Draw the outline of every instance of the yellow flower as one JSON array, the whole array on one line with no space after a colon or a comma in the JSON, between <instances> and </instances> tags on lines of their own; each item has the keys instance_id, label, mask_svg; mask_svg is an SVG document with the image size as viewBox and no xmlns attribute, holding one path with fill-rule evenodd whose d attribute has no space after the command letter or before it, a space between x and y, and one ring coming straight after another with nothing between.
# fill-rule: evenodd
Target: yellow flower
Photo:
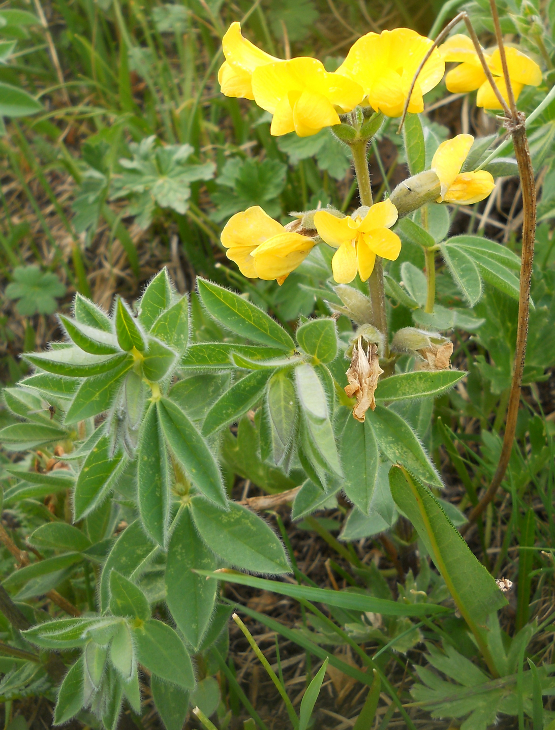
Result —
<instances>
[{"instance_id":1,"label":"yellow flower","mask_svg":"<svg viewBox=\"0 0 555 730\"><path fill-rule=\"evenodd\" d=\"M254 69L261 65L276 62L280 60L264 52L242 36L240 23L233 22L221 41L226 60L220 68L218 78L223 94L230 97L246 98L252 100L254 99L251 80Z\"/></svg>"},{"instance_id":2,"label":"yellow flower","mask_svg":"<svg viewBox=\"0 0 555 730\"><path fill-rule=\"evenodd\" d=\"M301 137L309 136L315 134L325 127L340 124L337 108L341 114L350 111L363 99L363 90L358 84L343 76L326 72L322 63L318 60L306 57L299 57L289 61L260 65L252 73L252 84L254 99L259 106L272 114L271 135L279 136L294 131Z\"/></svg>"},{"instance_id":3,"label":"yellow flower","mask_svg":"<svg viewBox=\"0 0 555 730\"><path fill-rule=\"evenodd\" d=\"M280 285L289 274L301 264L315 244L315 239L288 231L285 227L270 217L258 206L253 206L243 212L237 213L228 221L221 234L222 245L227 249L226 256L237 264L242 274L249 278L276 279Z\"/></svg>"},{"instance_id":4,"label":"yellow flower","mask_svg":"<svg viewBox=\"0 0 555 730\"><path fill-rule=\"evenodd\" d=\"M473 135L462 134L440 144L432 160L431 169L436 172L441 184L441 195L436 202L443 202L467 205L481 201L491 193L494 187L494 180L491 174L485 170L480 171L460 173L461 169L474 141Z\"/></svg>"},{"instance_id":5,"label":"yellow flower","mask_svg":"<svg viewBox=\"0 0 555 730\"><path fill-rule=\"evenodd\" d=\"M390 117L401 117L414 75L433 42L410 29L400 28L392 31L385 30L381 34L369 33L357 40L350 50L345 61L336 72L357 82L362 86L369 105L376 111L380 111ZM421 71L412 94L408 109L412 113L423 112L423 95L436 86L442 79L445 69L445 64L438 51L435 50Z\"/></svg>"},{"instance_id":6,"label":"yellow flower","mask_svg":"<svg viewBox=\"0 0 555 730\"><path fill-rule=\"evenodd\" d=\"M350 283L355 277L358 271L362 280L366 281L374 270L376 255L391 260L397 259L401 249L401 242L398 236L388 229L396 223L398 215L397 210L390 200L372 205L364 217L358 216L354 219L350 217L338 218L327 211L318 211L314 217L314 222L319 235L326 243L338 249L332 258L332 268L335 281L342 284Z\"/></svg>"},{"instance_id":7,"label":"yellow flower","mask_svg":"<svg viewBox=\"0 0 555 730\"><path fill-rule=\"evenodd\" d=\"M452 37L439 48L440 52L446 62L460 62L458 66L448 72L445 78L447 89L453 93L465 93L478 90L477 99L477 106L493 110L501 110L502 106L497 98L491 85L487 79L471 39L464 35L460 34ZM506 51L508 70L516 101L525 85L538 86L542 80L541 70L537 63L514 47L506 47ZM504 79L499 49L495 49L492 54L484 53L487 64L494 78L496 84L503 98L508 102L507 90Z\"/></svg>"}]
</instances>

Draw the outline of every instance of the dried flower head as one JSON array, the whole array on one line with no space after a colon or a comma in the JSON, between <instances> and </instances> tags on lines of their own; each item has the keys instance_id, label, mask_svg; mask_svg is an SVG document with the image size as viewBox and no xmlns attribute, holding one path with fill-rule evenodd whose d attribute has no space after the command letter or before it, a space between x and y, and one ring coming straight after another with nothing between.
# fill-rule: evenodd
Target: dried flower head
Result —
<instances>
[{"instance_id":1,"label":"dried flower head","mask_svg":"<svg viewBox=\"0 0 555 730\"><path fill-rule=\"evenodd\" d=\"M366 352L362 344L362 338L359 338L352 355L351 364L346 374L350 385L345 387L345 393L350 397L356 397L356 404L353 410L353 417L360 422L364 422L366 412L369 408L374 410L376 405L374 395L378 382L379 377L383 372L379 365L378 348L375 344L370 344Z\"/></svg>"}]
</instances>

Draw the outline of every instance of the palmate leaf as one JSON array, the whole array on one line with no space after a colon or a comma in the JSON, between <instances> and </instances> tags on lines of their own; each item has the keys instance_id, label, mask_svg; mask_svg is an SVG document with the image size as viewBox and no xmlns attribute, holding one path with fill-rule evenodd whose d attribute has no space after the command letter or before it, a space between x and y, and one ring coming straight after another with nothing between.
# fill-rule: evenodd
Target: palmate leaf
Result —
<instances>
[{"instance_id":1,"label":"palmate leaf","mask_svg":"<svg viewBox=\"0 0 555 730\"><path fill-rule=\"evenodd\" d=\"M10 299L17 300L17 311L24 316L31 316L36 313L43 314L52 314L58 307L57 299L64 296L66 287L53 272L42 272L38 266L31 265L24 267L16 267L13 272L13 280L6 288L6 296ZM2 84L0 84L0 118L2 115Z\"/></svg>"},{"instance_id":2,"label":"palmate leaf","mask_svg":"<svg viewBox=\"0 0 555 730\"><path fill-rule=\"evenodd\" d=\"M285 186L287 167L280 160L266 159L262 161L251 159L246 160L236 157L228 160L224 166L221 174L216 181L221 188L211 196L218 209L211 216L219 222L239 211L258 204L271 216L277 216L281 209L279 197Z\"/></svg>"}]
</instances>

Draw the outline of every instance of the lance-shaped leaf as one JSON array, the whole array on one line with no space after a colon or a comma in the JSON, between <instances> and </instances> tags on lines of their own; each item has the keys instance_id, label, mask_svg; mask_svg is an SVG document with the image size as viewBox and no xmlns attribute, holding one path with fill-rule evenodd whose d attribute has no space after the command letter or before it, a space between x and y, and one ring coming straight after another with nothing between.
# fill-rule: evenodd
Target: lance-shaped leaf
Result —
<instances>
[{"instance_id":1,"label":"lance-shaped leaf","mask_svg":"<svg viewBox=\"0 0 555 730\"><path fill-rule=\"evenodd\" d=\"M274 460L276 464L280 463L285 456L290 445L295 431L297 418L297 400L294 386L288 372L280 371L273 375L269 382L266 400L266 409L271 432L271 436Z\"/></svg>"},{"instance_id":2,"label":"lance-shaped leaf","mask_svg":"<svg viewBox=\"0 0 555 730\"><path fill-rule=\"evenodd\" d=\"M98 329L108 333L112 333L112 323L109 317L97 305L77 292L74 301L74 315L75 319L82 324Z\"/></svg>"},{"instance_id":3,"label":"lance-shaped leaf","mask_svg":"<svg viewBox=\"0 0 555 730\"><path fill-rule=\"evenodd\" d=\"M122 452L110 456L110 438L103 435L91 450L86 458L78 477L73 498L74 517L75 521L79 521L97 507L103 500L115 482L121 470L117 468L122 461Z\"/></svg>"},{"instance_id":4,"label":"lance-shaped leaf","mask_svg":"<svg viewBox=\"0 0 555 730\"><path fill-rule=\"evenodd\" d=\"M118 342L123 351L130 351L135 347L138 351L142 351L146 348L146 343L143 335L135 319L120 298L118 298L116 306L115 325Z\"/></svg>"},{"instance_id":5,"label":"lance-shaped leaf","mask_svg":"<svg viewBox=\"0 0 555 730\"><path fill-rule=\"evenodd\" d=\"M98 689L100 686L105 667L107 655L107 648L100 646L94 642L90 641L86 646L84 654L85 668L88 678L95 689Z\"/></svg>"},{"instance_id":6,"label":"lance-shaped leaf","mask_svg":"<svg viewBox=\"0 0 555 730\"><path fill-rule=\"evenodd\" d=\"M161 546L166 547L169 516L169 507L170 489L167 452L160 425L157 406L153 402L148 409L141 428L137 458L138 503L141 520L145 530L150 537Z\"/></svg>"},{"instance_id":7,"label":"lance-shaped leaf","mask_svg":"<svg viewBox=\"0 0 555 730\"><path fill-rule=\"evenodd\" d=\"M67 432L60 428L53 426L30 423L15 423L0 430L0 442L5 449L12 451L25 451L48 443L60 441L67 438Z\"/></svg>"},{"instance_id":8,"label":"lance-shaped leaf","mask_svg":"<svg viewBox=\"0 0 555 730\"><path fill-rule=\"evenodd\" d=\"M237 334L259 343L288 351L294 351L294 342L285 330L269 316L257 307L236 294L215 284L199 278L198 283L198 289L203 303L210 315L228 329Z\"/></svg>"},{"instance_id":9,"label":"lance-shaped leaf","mask_svg":"<svg viewBox=\"0 0 555 730\"><path fill-rule=\"evenodd\" d=\"M519 280L506 266L493 259L489 258L487 254L478 254L474 252L472 256L477 265L484 280L512 298L518 300L519 298Z\"/></svg>"},{"instance_id":10,"label":"lance-shaped leaf","mask_svg":"<svg viewBox=\"0 0 555 730\"><path fill-rule=\"evenodd\" d=\"M184 510L180 516L178 522L173 529L168 549L165 577L167 604L178 627L194 650L197 651L210 622L214 607L216 595L216 582L208 581L192 571L194 570L215 570L216 562L213 552L209 550L199 536L193 524L189 510Z\"/></svg>"},{"instance_id":11,"label":"lance-shaped leaf","mask_svg":"<svg viewBox=\"0 0 555 730\"><path fill-rule=\"evenodd\" d=\"M59 315L59 319L70 339L85 352L96 355L108 355L115 354L121 351L117 344L116 338L113 334L70 319L63 315Z\"/></svg>"},{"instance_id":12,"label":"lance-shaped leaf","mask_svg":"<svg viewBox=\"0 0 555 730\"><path fill-rule=\"evenodd\" d=\"M464 539L453 525L432 493L404 470L394 466L390 473L390 483L392 495L399 509L410 519L446 584L461 614L483 648L487 643L485 637L487 630L485 626L487 618L490 614L506 605L507 601L491 575L473 554Z\"/></svg>"},{"instance_id":13,"label":"lance-shaped leaf","mask_svg":"<svg viewBox=\"0 0 555 730\"><path fill-rule=\"evenodd\" d=\"M133 359L128 355L122 363L106 373L84 380L76 393L65 417L65 422L69 425L94 416L109 410L118 390L123 383L125 374L133 367Z\"/></svg>"},{"instance_id":14,"label":"lance-shaped leaf","mask_svg":"<svg viewBox=\"0 0 555 730\"><path fill-rule=\"evenodd\" d=\"M142 367L144 375L148 380L156 382L164 378L175 363L177 356L175 352L158 340L148 337L148 349L144 354L144 358L142 362Z\"/></svg>"},{"instance_id":15,"label":"lance-shaped leaf","mask_svg":"<svg viewBox=\"0 0 555 730\"><path fill-rule=\"evenodd\" d=\"M468 374L464 371L450 370L433 371L420 371L396 374L378 382L375 394L376 401L392 401L412 399L418 399L431 396L435 397L449 390L460 380Z\"/></svg>"},{"instance_id":16,"label":"lance-shaped leaf","mask_svg":"<svg viewBox=\"0 0 555 730\"><path fill-rule=\"evenodd\" d=\"M75 377L91 377L111 370L119 366L128 357L126 353L115 355L98 356L89 354L76 347L69 346L59 349L55 349L42 353L24 353L23 358L36 367L56 375Z\"/></svg>"},{"instance_id":17,"label":"lance-shaped leaf","mask_svg":"<svg viewBox=\"0 0 555 730\"><path fill-rule=\"evenodd\" d=\"M378 447L375 436L368 419L362 423L349 416L342 435L340 451L343 470L345 477L343 488L348 499L365 514L368 514L376 486L380 461Z\"/></svg>"},{"instance_id":18,"label":"lance-shaped leaf","mask_svg":"<svg viewBox=\"0 0 555 730\"><path fill-rule=\"evenodd\" d=\"M403 135L409 171L412 176L416 175L424 171L426 160L426 153L423 129L419 116L411 113L406 115L403 131Z\"/></svg>"},{"instance_id":19,"label":"lance-shaped leaf","mask_svg":"<svg viewBox=\"0 0 555 730\"><path fill-rule=\"evenodd\" d=\"M110 646L110 660L115 669L119 672L124 680L129 680L134 672L135 666L135 655L131 630L127 622L122 621L118 627L112 640Z\"/></svg>"},{"instance_id":20,"label":"lance-shaped leaf","mask_svg":"<svg viewBox=\"0 0 555 730\"><path fill-rule=\"evenodd\" d=\"M171 283L165 266L149 283L144 292L139 304L138 311L138 320L145 329L149 331L156 320L171 304L172 294Z\"/></svg>"},{"instance_id":21,"label":"lance-shaped leaf","mask_svg":"<svg viewBox=\"0 0 555 730\"><path fill-rule=\"evenodd\" d=\"M263 396L266 385L272 373L270 370L257 370L250 373L237 382L222 395L210 409L203 424L202 433L207 436L228 425L239 420L239 418L252 408Z\"/></svg>"},{"instance_id":22,"label":"lance-shaped leaf","mask_svg":"<svg viewBox=\"0 0 555 730\"><path fill-rule=\"evenodd\" d=\"M168 399L163 398L157 405L163 433L172 452L193 484L209 499L225 508L227 499L218 465L205 440L193 424L175 403Z\"/></svg>"},{"instance_id":23,"label":"lance-shaped leaf","mask_svg":"<svg viewBox=\"0 0 555 730\"><path fill-rule=\"evenodd\" d=\"M290 568L284 548L275 534L261 518L246 508L234 502L229 502L229 511L225 513L200 497L195 497L192 501L192 516L195 524L205 543L220 557L227 563L245 570L262 573L280 573L289 572Z\"/></svg>"},{"instance_id":24,"label":"lance-shaped leaf","mask_svg":"<svg viewBox=\"0 0 555 730\"><path fill-rule=\"evenodd\" d=\"M375 410L366 412L366 417L370 422L380 449L387 458L395 464L400 464L427 483L440 487L444 487L440 477L417 437L411 428L403 418L390 409L378 405Z\"/></svg>"},{"instance_id":25,"label":"lance-shaped leaf","mask_svg":"<svg viewBox=\"0 0 555 730\"><path fill-rule=\"evenodd\" d=\"M25 387L38 389L42 393L69 398L72 397L78 386L78 382L74 379L55 375L48 373L40 373L30 376L19 382Z\"/></svg>"},{"instance_id":26,"label":"lance-shaped leaf","mask_svg":"<svg viewBox=\"0 0 555 730\"><path fill-rule=\"evenodd\" d=\"M84 664L84 658L81 656L69 670L64 679L59 690L54 715L54 724L59 725L67 722L80 711L84 703L84 684L83 680Z\"/></svg>"},{"instance_id":27,"label":"lance-shaped leaf","mask_svg":"<svg viewBox=\"0 0 555 730\"><path fill-rule=\"evenodd\" d=\"M226 369L235 370L236 366L233 357L236 353L251 360L259 360L264 361L283 356L283 349L229 343L193 343L188 348L180 361L180 367L187 370L197 370L216 369L220 371Z\"/></svg>"},{"instance_id":28,"label":"lance-shaped leaf","mask_svg":"<svg viewBox=\"0 0 555 730\"><path fill-rule=\"evenodd\" d=\"M452 245L448 246L441 244L440 246L441 252L455 283L468 303L471 308L478 302L482 295L482 281L479 269L472 259L464 250Z\"/></svg>"},{"instance_id":29,"label":"lance-shaped leaf","mask_svg":"<svg viewBox=\"0 0 555 730\"><path fill-rule=\"evenodd\" d=\"M467 254L473 258L475 254L482 256L495 261L514 271L520 270L520 258L506 246L495 242L483 237L470 235L461 235L447 239L446 244L448 249L453 245L460 249L464 250Z\"/></svg>"},{"instance_id":30,"label":"lance-shaped leaf","mask_svg":"<svg viewBox=\"0 0 555 730\"><path fill-rule=\"evenodd\" d=\"M187 347L189 336L189 306L187 297L183 296L180 300L166 311L161 314L154 324L151 331L152 335L162 340L168 345L178 352L183 352Z\"/></svg>"},{"instance_id":31,"label":"lance-shaped leaf","mask_svg":"<svg viewBox=\"0 0 555 730\"><path fill-rule=\"evenodd\" d=\"M337 355L338 346L335 320L327 318L319 318L302 324L296 331L297 342L304 352L314 357L317 361L325 363L333 361Z\"/></svg>"},{"instance_id":32,"label":"lance-shaped leaf","mask_svg":"<svg viewBox=\"0 0 555 730\"><path fill-rule=\"evenodd\" d=\"M139 619L144 621L150 618L150 608L149 603L143 591L127 578L113 568L110 575L110 610L114 615Z\"/></svg>"},{"instance_id":33,"label":"lance-shaped leaf","mask_svg":"<svg viewBox=\"0 0 555 730\"><path fill-rule=\"evenodd\" d=\"M186 689L192 689L195 684L193 668L188 652L178 634L169 626L155 619L150 619L133 629L134 638L136 643L139 662L147 669L157 676Z\"/></svg>"},{"instance_id":34,"label":"lance-shaped leaf","mask_svg":"<svg viewBox=\"0 0 555 730\"><path fill-rule=\"evenodd\" d=\"M153 699L157 710L164 724L166 730L182 730L187 715L189 702L189 691L168 682L165 682L152 675L150 685Z\"/></svg>"},{"instance_id":35,"label":"lance-shaped leaf","mask_svg":"<svg viewBox=\"0 0 555 730\"><path fill-rule=\"evenodd\" d=\"M91 542L87 536L78 528L64 522L53 522L42 525L33 532L28 539L30 544L40 549L45 548L53 549L64 552L69 551L82 552L91 546Z\"/></svg>"}]
</instances>

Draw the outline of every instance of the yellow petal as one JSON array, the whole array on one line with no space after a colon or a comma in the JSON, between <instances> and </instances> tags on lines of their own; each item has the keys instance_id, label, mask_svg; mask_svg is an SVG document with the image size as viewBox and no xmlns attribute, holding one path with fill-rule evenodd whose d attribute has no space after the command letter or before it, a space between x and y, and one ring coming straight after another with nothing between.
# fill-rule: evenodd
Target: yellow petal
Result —
<instances>
[{"instance_id":1,"label":"yellow petal","mask_svg":"<svg viewBox=\"0 0 555 730\"><path fill-rule=\"evenodd\" d=\"M396 68L403 78L407 79L409 88L417 70L432 44L431 40L410 29L401 28L391 31L383 31L390 34L390 59L389 64L390 68ZM436 48L434 50L419 74L417 82L423 95L436 86L442 80L445 70L445 62Z\"/></svg>"},{"instance_id":2,"label":"yellow petal","mask_svg":"<svg viewBox=\"0 0 555 730\"><path fill-rule=\"evenodd\" d=\"M233 22L221 41L225 58L230 65L248 72L252 73L257 66L275 62L280 60L264 52L242 36L240 22Z\"/></svg>"},{"instance_id":3,"label":"yellow petal","mask_svg":"<svg viewBox=\"0 0 555 730\"><path fill-rule=\"evenodd\" d=\"M462 134L440 144L432 160L431 169L437 173L441 183L441 195L443 197L459 173L464 162L472 146L474 139L471 135L466 134Z\"/></svg>"},{"instance_id":4,"label":"yellow petal","mask_svg":"<svg viewBox=\"0 0 555 730\"><path fill-rule=\"evenodd\" d=\"M401 248L401 241L398 235L386 228L380 228L364 234L364 241L371 251L377 255L390 260L396 260L400 254Z\"/></svg>"},{"instance_id":5,"label":"yellow petal","mask_svg":"<svg viewBox=\"0 0 555 730\"><path fill-rule=\"evenodd\" d=\"M261 279L270 280L286 276L299 266L315 245L314 239L294 233L285 231L269 239L255 249L251 254L254 260L254 266L257 274Z\"/></svg>"},{"instance_id":6,"label":"yellow petal","mask_svg":"<svg viewBox=\"0 0 555 730\"><path fill-rule=\"evenodd\" d=\"M345 60L337 70L337 74L350 78L359 84L367 96L374 82L380 77L386 68L389 56L390 41L389 37L371 32L358 39L350 49Z\"/></svg>"},{"instance_id":7,"label":"yellow petal","mask_svg":"<svg viewBox=\"0 0 555 730\"><path fill-rule=\"evenodd\" d=\"M448 39L445 43L440 46L438 50L446 62L467 62L479 65L480 62L473 42L470 37L462 34L456 34Z\"/></svg>"},{"instance_id":8,"label":"yellow petal","mask_svg":"<svg viewBox=\"0 0 555 730\"><path fill-rule=\"evenodd\" d=\"M314 224L319 236L328 244L334 247L338 247L349 241L354 240L356 234L349 225L350 217L339 218L326 211L317 211L314 216Z\"/></svg>"},{"instance_id":9,"label":"yellow petal","mask_svg":"<svg viewBox=\"0 0 555 730\"><path fill-rule=\"evenodd\" d=\"M478 90L476 103L478 107L482 107L491 110L500 110L503 108L500 103L489 82L487 79ZM504 100L508 103L508 98L506 85L503 77L496 77L494 80ZM512 85L515 101L517 100L523 88L523 84L513 81Z\"/></svg>"},{"instance_id":10,"label":"yellow petal","mask_svg":"<svg viewBox=\"0 0 555 730\"><path fill-rule=\"evenodd\" d=\"M483 84L486 79L486 75L481 65L476 65L469 63L462 63L455 68L451 70L446 74L445 81L447 89L452 93L467 93L476 90Z\"/></svg>"},{"instance_id":11,"label":"yellow petal","mask_svg":"<svg viewBox=\"0 0 555 730\"><path fill-rule=\"evenodd\" d=\"M357 258L355 246L353 242L348 242L341 245L333 256L332 263L332 269L334 278L336 282L345 284L349 283L356 277L357 271Z\"/></svg>"},{"instance_id":12,"label":"yellow petal","mask_svg":"<svg viewBox=\"0 0 555 730\"><path fill-rule=\"evenodd\" d=\"M293 107L293 117L295 129L298 136L303 137L309 136L315 134L325 127L334 125L340 123L340 119L331 102L324 96L307 91L303 91Z\"/></svg>"},{"instance_id":13,"label":"yellow petal","mask_svg":"<svg viewBox=\"0 0 555 730\"><path fill-rule=\"evenodd\" d=\"M228 97L243 98L253 100L254 98L251 79L252 75L248 72L233 67L226 61L220 68L218 75L218 80L220 84L222 93Z\"/></svg>"},{"instance_id":14,"label":"yellow petal","mask_svg":"<svg viewBox=\"0 0 555 730\"><path fill-rule=\"evenodd\" d=\"M489 172L482 170L482 171L463 173L457 176L444 197L444 202L466 205L478 202L486 198L491 193L494 188L495 184L493 177Z\"/></svg>"},{"instance_id":15,"label":"yellow petal","mask_svg":"<svg viewBox=\"0 0 555 730\"><path fill-rule=\"evenodd\" d=\"M401 76L393 71L389 70L384 72L374 83L371 87L368 94L368 99L370 104L375 111L379 111L390 117L396 117L401 115L408 92L402 83Z\"/></svg>"},{"instance_id":16,"label":"yellow petal","mask_svg":"<svg viewBox=\"0 0 555 730\"><path fill-rule=\"evenodd\" d=\"M321 62L316 59L305 57L299 57L288 61L288 68L290 73L302 87L305 91L325 97L334 105L340 106L343 111L350 111L362 100L364 93L360 85L341 75L327 72Z\"/></svg>"},{"instance_id":17,"label":"yellow petal","mask_svg":"<svg viewBox=\"0 0 555 730\"><path fill-rule=\"evenodd\" d=\"M291 97L296 94L296 98L298 98L300 92L289 92L291 93L279 101L274 111L270 132L274 136L280 136L286 134L295 130L295 126L291 101Z\"/></svg>"},{"instance_id":18,"label":"yellow petal","mask_svg":"<svg viewBox=\"0 0 555 730\"><path fill-rule=\"evenodd\" d=\"M248 246L253 247L257 247L269 238L283 232L284 227L265 213L265 212L260 206L253 206L243 212L238 213L231 217L225 226L221 234L221 241L224 247L229 248L243 247Z\"/></svg>"},{"instance_id":19,"label":"yellow petal","mask_svg":"<svg viewBox=\"0 0 555 730\"><path fill-rule=\"evenodd\" d=\"M398 212L392 201L388 199L382 202L374 204L369 210L359 227L359 231L365 233L378 228L389 228L394 225L398 217Z\"/></svg>"},{"instance_id":20,"label":"yellow petal","mask_svg":"<svg viewBox=\"0 0 555 730\"><path fill-rule=\"evenodd\" d=\"M372 273L375 264L376 254L369 249L362 236L357 239L357 259L359 275L362 281L366 281Z\"/></svg>"},{"instance_id":21,"label":"yellow petal","mask_svg":"<svg viewBox=\"0 0 555 730\"><path fill-rule=\"evenodd\" d=\"M254 97L257 104L262 108L269 112L274 113L279 102L288 97L288 94L293 91L303 92L303 83L292 73L288 62L283 62L267 64L255 69L252 76L252 85Z\"/></svg>"},{"instance_id":22,"label":"yellow petal","mask_svg":"<svg viewBox=\"0 0 555 730\"><path fill-rule=\"evenodd\" d=\"M537 63L514 47L506 47L507 64L511 81L526 85L538 86L542 81L542 74L541 69ZM499 50L497 48L492 55L491 62L491 69L494 74L503 75L502 67Z\"/></svg>"},{"instance_id":23,"label":"yellow petal","mask_svg":"<svg viewBox=\"0 0 555 730\"><path fill-rule=\"evenodd\" d=\"M257 274L254 265L254 260L251 255L251 254L255 247L249 246L242 247L236 247L228 249L226 253L227 258L235 262L244 276L248 278L257 278Z\"/></svg>"}]
</instances>

